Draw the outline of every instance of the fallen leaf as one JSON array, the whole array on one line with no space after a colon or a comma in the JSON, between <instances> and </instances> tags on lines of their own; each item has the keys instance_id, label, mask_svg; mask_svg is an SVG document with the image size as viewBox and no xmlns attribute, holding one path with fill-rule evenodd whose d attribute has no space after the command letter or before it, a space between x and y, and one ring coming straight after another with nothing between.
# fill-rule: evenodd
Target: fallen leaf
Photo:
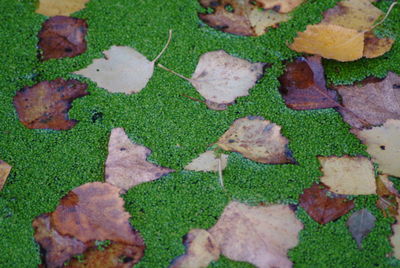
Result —
<instances>
[{"instance_id":1,"label":"fallen leaf","mask_svg":"<svg viewBox=\"0 0 400 268\"><path fill-rule=\"evenodd\" d=\"M230 155L223 154L219 157L216 156L214 151L206 151L205 153L201 154L201 155L186 166L184 168L185 170L198 171L203 171L207 172L211 171L215 172L219 171L219 158L221 161L221 170L223 170L226 168L228 161L228 156Z\"/></svg>"},{"instance_id":2,"label":"fallen leaf","mask_svg":"<svg viewBox=\"0 0 400 268\"><path fill-rule=\"evenodd\" d=\"M376 180L377 194L379 198L376 202L376 206L381 210L385 217L390 216L394 217L398 215L399 204L399 200L400 196L398 192L394 187L392 182L389 180L387 175L380 175Z\"/></svg>"},{"instance_id":3,"label":"fallen leaf","mask_svg":"<svg viewBox=\"0 0 400 268\"><path fill-rule=\"evenodd\" d=\"M257 162L268 164L283 164L294 163L294 159L291 157L291 153L288 149L288 140L280 134L281 127L261 117L249 116L249 117L237 119L231 126L228 131L224 133L217 143L220 148L227 151L232 151L240 153L245 157Z\"/></svg>"},{"instance_id":4,"label":"fallen leaf","mask_svg":"<svg viewBox=\"0 0 400 268\"><path fill-rule=\"evenodd\" d=\"M1 160L0 161L0 189L1 191L4 186L8 177L12 167L5 162Z\"/></svg>"},{"instance_id":5,"label":"fallen leaf","mask_svg":"<svg viewBox=\"0 0 400 268\"><path fill-rule=\"evenodd\" d=\"M152 76L154 71L154 64L161 56L168 46L171 39L172 32L170 31L167 43L161 52L154 60L150 61L144 56L131 47L123 46L113 46L108 50L103 52L105 58L98 59L94 59L92 64L85 68L73 73L89 78L98 84L98 86L103 88L112 93L123 93L127 94L138 93L145 87Z\"/></svg>"},{"instance_id":6,"label":"fallen leaf","mask_svg":"<svg viewBox=\"0 0 400 268\"><path fill-rule=\"evenodd\" d=\"M369 79L367 78L358 85L342 86L336 86L335 88L341 95L343 106L347 109L339 108L339 111L342 115L344 120L354 128L361 128L382 125L389 119L400 119L400 77L394 73L390 72L384 80L380 81Z\"/></svg>"},{"instance_id":7,"label":"fallen leaf","mask_svg":"<svg viewBox=\"0 0 400 268\"><path fill-rule=\"evenodd\" d=\"M81 254L86 250L87 246L81 241L75 238L68 236L62 236L51 226L50 221L50 214L42 214L35 219L32 224L35 231L34 238L40 245L44 250L44 256L45 264L47 268L51 268L62 267L65 262L75 255Z\"/></svg>"},{"instance_id":8,"label":"fallen leaf","mask_svg":"<svg viewBox=\"0 0 400 268\"><path fill-rule=\"evenodd\" d=\"M317 56L311 56L304 58L298 58L293 62L287 63L285 73L279 78L281 85L280 90L287 106L296 110L302 110L317 109L337 107L339 105L336 99L336 91L328 91L325 85L324 71L321 62L321 57Z\"/></svg>"},{"instance_id":9,"label":"fallen leaf","mask_svg":"<svg viewBox=\"0 0 400 268\"><path fill-rule=\"evenodd\" d=\"M71 102L75 99L90 94L86 91L87 85L76 80L64 80L60 78L50 81L43 81L31 87L26 87L17 92L14 98L14 105L17 111L19 119L27 128L34 129L43 129L66 130L70 129L76 125L77 121L69 119L68 112L71 107Z\"/></svg>"},{"instance_id":10,"label":"fallen leaf","mask_svg":"<svg viewBox=\"0 0 400 268\"><path fill-rule=\"evenodd\" d=\"M306 53L319 55L328 59L333 59L344 62L357 60L363 56L364 42L364 34L357 31L357 30L345 28L337 25L332 25L318 24L316 25L308 25L305 32L299 32L293 43L289 47L293 50Z\"/></svg>"},{"instance_id":11,"label":"fallen leaf","mask_svg":"<svg viewBox=\"0 0 400 268\"><path fill-rule=\"evenodd\" d=\"M51 215L51 224L57 232L64 236L71 236L85 243L95 240L109 240L132 245L145 246L139 233L132 229L129 222L130 215L124 209L124 201L119 195L120 189L108 183L93 182L85 184L74 189L61 199L60 203L56 209Z\"/></svg>"},{"instance_id":12,"label":"fallen leaf","mask_svg":"<svg viewBox=\"0 0 400 268\"><path fill-rule=\"evenodd\" d=\"M367 58L373 58L378 57L384 54L389 51L394 43L394 40L389 38L380 38L376 37L376 35L371 32L366 32L365 35L363 56Z\"/></svg>"},{"instance_id":13,"label":"fallen leaf","mask_svg":"<svg viewBox=\"0 0 400 268\"><path fill-rule=\"evenodd\" d=\"M68 16L73 13L82 9L85 8L85 4L90 1L88 0L66 0L62 1L48 0L40 0L39 2L39 6L35 12L46 16L54 16L61 15Z\"/></svg>"},{"instance_id":14,"label":"fallen leaf","mask_svg":"<svg viewBox=\"0 0 400 268\"><path fill-rule=\"evenodd\" d=\"M305 0L256 0L257 5L258 5L265 9L272 9L277 12L283 13L287 13L291 11L302 3Z\"/></svg>"},{"instance_id":15,"label":"fallen leaf","mask_svg":"<svg viewBox=\"0 0 400 268\"><path fill-rule=\"evenodd\" d=\"M158 166L147 161L147 158L151 152L148 148L131 142L125 133L123 128L114 128L111 132L108 148L109 154L106 161L105 172L106 183L107 182L120 188L125 191L141 183L152 181L157 179L169 173L174 171L174 170Z\"/></svg>"},{"instance_id":16,"label":"fallen leaf","mask_svg":"<svg viewBox=\"0 0 400 268\"><path fill-rule=\"evenodd\" d=\"M259 36L264 34L271 27L276 27L279 23L287 21L291 18L290 14L284 14L276 12L272 10L264 10L257 8L253 8L248 15L248 18L253 31L253 35Z\"/></svg>"},{"instance_id":17,"label":"fallen leaf","mask_svg":"<svg viewBox=\"0 0 400 268\"><path fill-rule=\"evenodd\" d=\"M333 156L325 157L318 157L323 175L319 180L329 187L331 191L339 194L352 195L361 195L376 194L376 186L375 181L374 168L370 160L366 157L361 156L355 157L346 156L340 157Z\"/></svg>"},{"instance_id":18,"label":"fallen leaf","mask_svg":"<svg viewBox=\"0 0 400 268\"><path fill-rule=\"evenodd\" d=\"M300 206L317 222L321 224L325 224L331 221L335 220L348 213L352 209L354 208L354 202L345 198L345 196L340 195L330 192L326 186L322 184L315 184L309 188L304 190L304 193L300 197Z\"/></svg>"},{"instance_id":19,"label":"fallen leaf","mask_svg":"<svg viewBox=\"0 0 400 268\"><path fill-rule=\"evenodd\" d=\"M367 209L362 209L355 212L351 215L346 223L348 227L350 232L355 240L359 248L363 247L362 246L362 241L371 231L374 228L376 219Z\"/></svg>"},{"instance_id":20,"label":"fallen leaf","mask_svg":"<svg viewBox=\"0 0 400 268\"><path fill-rule=\"evenodd\" d=\"M396 217L397 222L396 223L392 225L392 230L393 234L390 238L390 241L392 245L393 249L393 256L398 259L400 260L400 221L399 217Z\"/></svg>"},{"instance_id":21,"label":"fallen leaf","mask_svg":"<svg viewBox=\"0 0 400 268\"><path fill-rule=\"evenodd\" d=\"M38 47L42 50L41 58L42 60L55 59L69 57L74 57L83 53L86 51L86 42L85 38L88 27L85 20L76 18L61 16L56 16L50 18L43 23L42 28L38 35L39 39ZM57 1L61 3L65 1Z\"/></svg>"}]
</instances>

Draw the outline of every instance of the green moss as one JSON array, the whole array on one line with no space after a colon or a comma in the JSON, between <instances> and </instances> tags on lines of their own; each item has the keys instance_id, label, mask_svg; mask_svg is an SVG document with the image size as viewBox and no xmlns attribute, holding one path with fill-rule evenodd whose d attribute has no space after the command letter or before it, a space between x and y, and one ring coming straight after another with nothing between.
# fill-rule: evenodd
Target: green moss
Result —
<instances>
[{"instance_id":1,"label":"green moss","mask_svg":"<svg viewBox=\"0 0 400 268\"><path fill-rule=\"evenodd\" d=\"M223 33L209 27L199 20L196 13L203 10L196 1L147 1L115 0L91 1L84 10L73 15L88 20L88 51L78 57L38 62L36 48L37 34L45 17L34 13L35 6L31 0L3 0L0 42L2 64L0 70L0 158L14 166L5 188L0 193L0 267L36 267L40 260L38 247L33 238L32 220L42 213L53 211L62 196L72 189L87 182L103 180L109 134L112 128L123 127L132 140L153 150L149 160L177 171L157 181L137 186L124 195L127 210L132 214L132 225L142 233L148 248L139 267L165 267L177 256L185 252L181 239L191 228L208 228L214 224L231 198L250 203L297 203L299 194L320 177L317 155L366 155L365 148L349 131L349 127L333 109L309 111L293 111L286 107L277 89L279 85L277 78L284 71L282 61L298 56L285 45L310 23L317 23L322 17L322 11L335 5L336 0L310 0L297 9L292 20L260 37L241 37ZM251 91L250 96L240 98L225 111L208 110L205 105L181 96L185 94L198 98L202 98L189 83L158 68L146 88L136 95L110 94L89 80L70 73L88 65L112 45L125 45L133 47L151 60L158 54L166 41L169 29L173 29L173 41L159 62L188 77L194 70L199 57L205 52L222 49L233 55L255 61L268 62L272 65L261 80ZM374 207L374 197L355 197L357 208L368 207L377 218L377 226L363 243L364 249L359 251L344 225L348 215L324 226L314 223L302 209L298 209L298 215L305 225L299 246L290 251L290 257L298 267L364 267L397 265L396 261L384 258L390 250L388 239L391 221L384 218ZM263 165L250 161L235 153L230 154L229 166L224 173L225 191L219 186L217 174L182 171L182 167L217 141L235 119L250 115L259 115L282 126L282 133L290 140L289 147L298 163L294 165ZM56 77L75 78L88 83L90 95L74 101L69 117L80 120L76 127L68 131L30 130L22 126L18 119L12 103L16 91L25 86ZM331 83L351 83L370 75L384 76L388 70L399 73L399 46L397 42L392 51L379 58L348 63L324 62L328 79ZM400 7L396 7L386 23L376 30L383 34L398 35ZM252 266L222 258L211 267L241 267ZM389 2L381 0L379 7L387 9Z\"/></svg>"}]
</instances>

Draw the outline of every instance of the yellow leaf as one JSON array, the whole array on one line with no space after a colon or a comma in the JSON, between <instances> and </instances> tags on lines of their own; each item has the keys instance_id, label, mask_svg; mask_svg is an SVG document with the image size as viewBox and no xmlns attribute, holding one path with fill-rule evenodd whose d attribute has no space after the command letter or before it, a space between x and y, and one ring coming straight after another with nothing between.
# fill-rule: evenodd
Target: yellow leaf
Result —
<instances>
[{"instance_id":1,"label":"yellow leaf","mask_svg":"<svg viewBox=\"0 0 400 268\"><path fill-rule=\"evenodd\" d=\"M291 11L303 2L305 0L257 0L256 3L260 6L265 9L272 9L277 12L283 13L287 13Z\"/></svg>"},{"instance_id":2,"label":"yellow leaf","mask_svg":"<svg viewBox=\"0 0 400 268\"><path fill-rule=\"evenodd\" d=\"M61 15L68 16L73 13L82 9L85 8L85 4L90 1L88 0L40 0L38 10L37 8L36 13L41 14L47 16L54 16Z\"/></svg>"},{"instance_id":3,"label":"yellow leaf","mask_svg":"<svg viewBox=\"0 0 400 268\"><path fill-rule=\"evenodd\" d=\"M368 32L366 33L365 34L365 40L364 47L363 56L367 58L373 58L378 57L384 54L390 50L394 42L395 41L389 38L379 38L375 36L372 32Z\"/></svg>"}]
</instances>

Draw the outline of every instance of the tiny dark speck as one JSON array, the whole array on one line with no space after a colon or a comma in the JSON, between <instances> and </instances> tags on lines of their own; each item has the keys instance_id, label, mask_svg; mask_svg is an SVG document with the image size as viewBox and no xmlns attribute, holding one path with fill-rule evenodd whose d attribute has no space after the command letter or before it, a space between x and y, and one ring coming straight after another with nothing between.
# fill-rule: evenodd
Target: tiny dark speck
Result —
<instances>
[{"instance_id":1,"label":"tiny dark speck","mask_svg":"<svg viewBox=\"0 0 400 268\"><path fill-rule=\"evenodd\" d=\"M400 89L400 84L393 84L393 89Z\"/></svg>"},{"instance_id":2,"label":"tiny dark speck","mask_svg":"<svg viewBox=\"0 0 400 268\"><path fill-rule=\"evenodd\" d=\"M119 149L121 150L119 151L125 151L127 149L123 147Z\"/></svg>"},{"instance_id":3,"label":"tiny dark speck","mask_svg":"<svg viewBox=\"0 0 400 268\"><path fill-rule=\"evenodd\" d=\"M234 143L236 141L232 139L229 139L228 142L230 143Z\"/></svg>"},{"instance_id":4,"label":"tiny dark speck","mask_svg":"<svg viewBox=\"0 0 400 268\"><path fill-rule=\"evenodd\" d=\"M385 146L383 145L382 145L379 147L383 150L385 150Z\"/></svg>"}]
</instances>

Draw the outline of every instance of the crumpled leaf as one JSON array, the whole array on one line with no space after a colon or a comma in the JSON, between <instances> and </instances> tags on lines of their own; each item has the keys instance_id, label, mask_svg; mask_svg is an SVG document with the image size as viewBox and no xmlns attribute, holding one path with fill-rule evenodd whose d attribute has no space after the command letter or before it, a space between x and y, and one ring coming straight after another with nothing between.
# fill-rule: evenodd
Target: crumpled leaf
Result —
<instances>
[{"instance_id":1,"label":"crumpled leaf","mask_svg":"<svg viewBox=\"0 0 400 268\"><path fill-rule=\"evenodd\" d=\"M213 239L207 240L211 243L189 243L186 255L179 257L172 267L176 268L181 267L206 267L205 262L202 262L202 266L194 266L176 265L178 261L184 259L185 263L196 264L201 263L195 258L203 258L200 260L210 261L218 251L218 247L223 255L235 261L243 261L251 263L258 267L292 267L292 263L287 257L287 251L298 244L298 234L303 228L303 224L296 218L294 213L288 205L250 206L238 202L232 201L225 209L217 223L207 231ZM209 235L202 232L196 231L194 234L199 236L198 240L194 239L194 241L205 242L205 238ZM203 244L203 249L197 248Z\"/></svg>"},{"instance_id":2,"label":"crumpled leaf","mask_svg":"<svg viewBox=\"0 0 400 268\"><path fill-rule=\"evenodd\" d=\"M8 177L12 167L5 162L1 160L0 161L0 189L1 191L4 186Z\"/></svg>"},{"instance_id":3,"label":"crumpled leaf","mask_svg":"<svg viewBox=\"0 0 400 268\"><path fill-rule=\"evenodd\" d=\"M389 38L378 38L375 34L371 32L370 32L365 33L364 47L363 56L367 58L375 58L380 56L384 54L389 51L392 47L394 43L394 40Z\"/></svg>"},{"instance_id":4,"label":"crumpled leaf","mask_svg":"<svg viewBox=\"0 0 400 268\"><path fill-rule=\"evenodd\" d=\"M265 9L272 9L277 12L283 13L287 13L291 11L305 1L303 0L256 0L257 4L258 5Z\"/></svg>"},{"instance_id":5,"label":"crumpled leaf","mask_svg":"<svg viewBox=\"0 0 400 268\"><path fill-rule=\"evenodd\" d=\"M325 224L336 219L337 219L346 214L352 209L354 208L354 201L346 199L346 197L342 195L338 195L334 193L330 192L326 186L322 184L314 184L312 187L305 189L303 194L300 197L300 206L303 207L312 219L321 224Z\"/></svg>"},{"instance_id":6,"label":"crumpled leaf","mask_svg":"<svg viewBox=\"0 0 400 268\"><path fill-rule=\"evenodd\" d=\"M155 180L169 173L174 171L174 170L158 166L147 161L147 158L151 152L148 148L131 142L125 133L123 128L116 128L111 131L109 144L108 146L109 154L106 161L105 174L106 182L107 182L120 188L125 191L141 183Z\"/></svg>"},{"instance_id":7,"label":"crumpled leaf","mask_svg":"<svg viewBox=\"0 0 400 268\"><path fill-rule=\"evenodd\" d=\"M354 132L357 136L367 147L367 152L372 156L372 161L379 164L379 170L386 174L398 177L400 177L400 120L389 119L385 122L383 126L378 127L374 127L371 129L356 130Z\"/></svg>"},{"instance_id":8,"label":"crumpled leaf","mask_svg":"<svg viewBox=\"0 0 400 268\"><path fill-rule=\"evenodd\" d=\"M68 16L73 13L82 9L85 8L85 4L91 0L40 0L39 2L39 6L35 12L46 16L54 16L61 15Z\"/></svg>"},{"instance_id":9,"label":"crumpled leaf","mask_svg":"<svg viewBox=\"0 0 400 268\"><path fill-rule=\"evenodd\" d=\"M283 137L280 132L281 127L261 117L254 117L241 118L234 121L229 130L224 133L219 140L217 144L221 149L240 153L245 157L257 162L268 164L283 164L294 163L294 159L291 157L291 153L288 148L288 142L287 138Z\"/></svg>"},{"instance_id":10,"label":"crumpled leaf","mask_svg":"<svg viewBox=\"0 0 400 268\"><path fill-rule=\"evenodd\" d=\"M65 262L75 255L81 254L86 250L87 246L82 242L72 237L68 236L62 236L51 226L49 214L42 214L35 219L32 224L35 231L34 237L35 239L45 251L45 264L47 268L51 268L62 267Z\"/></svg>"},{"instance_id":11,"label":"crumpled leaf","mask_svg":"<svg viewBox=\"0 0 400 268\"><path fill-rule=\"evenodd\" d=\"M41 58L42 60L55 59L69 57L74 57L83 53L86 51L86 42L85 38L87 31L87 25L85 20L81 19L63 16L56 16L50 18L43 23L42 28L38 35L39 39L38 47L42 50ZM63 2L62 0L57 2Z\"/></svg>"},{"instance_id":12,"label":"crumpled leaf","mask_svg":"<svg viewBox=\"0 0 400 268\"><path fill-rule=\"evenodd\" d=\"M335 100L336 96L336 92L328 90L325 85L324 71L321 62L321 57L317 56L304 57L298 58L293 62L287 63L285 72L279 79L281 84L280 91L284 99L287 106L293 109L298 110L319 109L336 107L340 104Z\"/></svg>"},{"instance_id":13,"label":"crumpled leaf","mask_svg":"<svg viewBox=\"0 0 400 268\"><path fill-rule=\"evenodd\" d=\"M398 192L394 187L392 182L389 180L387 175L380 175L376 180L377 194L379 198L376 203L376 206L381 210L385 217L390 216L394 217L398 215L399 203L400 194Z\"/></svg>"},{"instance_id":14,"label":"crumpled leaf","mask_svg":"<svg viewBox=\"0 0 400 268\"><path fill-rule=\"evenodd\" d=\"M352 236L355 240L359 248L363 247L362 246L362 241L371 231L374 228L376 219L374 215L373 215L366 209L362 209L355 212L351 215L346 223Z\"/></svg>"},{"instance_id":15,"label":"crumpled leaf","mask_svg":"<svg viewBox=\"0 0 400 268\"><path fill-rule=\"evenodd\" d=\"M372 80L367 78L358 85L344 86L336 86L335 89L341 94L343 106L347 109L339 108L339 111L342 115L344 120L354 128L361 128L382 125L389 119L400 119L400 77L394 73L389 72L386 78L382 81Z\"/></svg>"},{"instance_id":16,"label":"crumpled leaf","mask_svg":"<svg viewBox=\"0 0 400 268\"><path fill-rule=\"evenodd\" d=\"M207 9L211 8L215 11L210 14L199 14L199 18L204 21L208 25L224 32L240 35L249 36L258 36L264 34L269 27L275 27L278 23L286 21L290 19L290 15L276 12L276 10L260 10L258 6L246 0L199 0L200 4ZM284 2L279 3L286 6ZM301 0L294 0L297 2Z\"/></svg>"},{"instance_id":17,"label":"crumpled leaf","mask_svg":"<svg viewBox=\"0 0 400 268\"><path fill-rule=\"evenodd\" d=\"M60 78L50 81L43 81L31 87L26 87L17 92L14 98L14 106L15 106L20 120L27 128L34 129L43 129L66 130L70 129L76 125L77 121L75 120L70 120L68 116L68 111L71 107L71 102L75 99L90 94L86 91L87 85L76 80L64 80Z\"/></svg>"},{"instance_id":18,"label":"crumpled leaf","mask_svg":"<svg viewBox=\"0 0 400 268\"><path fill-rule=\"evenodd\" d=\"M201 154L198 158L194 159L191 163L184 167L185 170L198 171L203 171L207 172L211 171L215 172L219 171L219 159L221 159L221 170L223 170L227 167L228 159L229 155L225 154L221 154L219 158L216 156L214 151L205 151L207 152Z\"/></svg>"},{"instance_id":19,"label":"crumpled leaf","mask_svg":"<svg viewBox=\"0 0 400 268\"><path fill-rule=\"evenodd\" d=\"M120 189L108 183L93 182L85 184L74 189L61 199L60 204L51 215L51 222L57 232L64 236L71 236L85 243L94 240L109 240L126 244L144 246L143 241L139 233L132 229L129 222L130 215L124 209L124 201L119 195Z\"/></svg>"},{"instance_id":20,"label":"crumpled leaf","mask_svg":"<svg viewBox=\"0 0 400 268\"><path fill-rule=\"evenodd\" d=\"M359 195L376 194L376 188L374 170L373 166L370 160L366 157L361 156L355 157L346 156L340 157L333 156L325 157L320 156L318 158L320 162L323 175L319 180L329 187L331 191L339 194L352 195Z\"/></svg>"}]
</instances>

